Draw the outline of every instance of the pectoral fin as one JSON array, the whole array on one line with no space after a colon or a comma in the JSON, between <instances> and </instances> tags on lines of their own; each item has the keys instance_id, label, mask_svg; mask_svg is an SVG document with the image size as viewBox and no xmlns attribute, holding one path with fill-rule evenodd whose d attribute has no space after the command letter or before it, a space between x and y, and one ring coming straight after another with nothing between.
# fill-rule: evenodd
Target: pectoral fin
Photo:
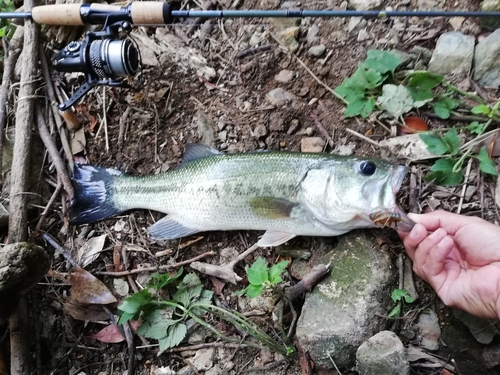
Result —
<instances>
[{"instance_id":1,"label":"pectoral fin","mask_svg":"<svg viewBox=\"0 0 500 375\"><path fill-rule=\"evenodd\" d=\"M279 246L280 245L295 237L296 235L291 233L280 231L269 230L264 233L262 238L258 241L257 245L261 247Z\"/></svg>"},{"instance_id":2,"label":"pectoral fin","mask_svg":"<svg viewBox=\"0 0 500 375\"><path fill-rule=\"evenodd\" d=\"M251 198L249 203L251 207L254 214L258 216L270 219L278 219L289 218L294 207L298 206L298 204L285 199L272 197L255 197Z\"/></svg>"},{"instance_id":3,"label":"pectoral fin","mask_svg":"<svg viewBox=\"0 0 500 375\"><path fill-rule=\"evenodd\" d=\"M200 231L200 230L196 228L192 228L185 226L168 216L166 216L148 228L148 231L151 238L160 239L174 239L191 235Z\"/></svg>"}]
</instances>

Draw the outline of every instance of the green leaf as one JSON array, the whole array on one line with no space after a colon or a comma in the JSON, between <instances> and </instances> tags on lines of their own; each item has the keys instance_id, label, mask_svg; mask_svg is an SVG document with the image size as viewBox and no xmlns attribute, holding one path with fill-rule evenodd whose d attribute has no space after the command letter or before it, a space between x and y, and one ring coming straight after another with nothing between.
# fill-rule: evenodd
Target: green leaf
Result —
<instances>
[{"instance_id":1,"label":"green leaf","mask_svg":"<svg viewBox=\"0 0 500 375\"><path fill-rule=\"evenodd\" d=\"M413 100L408 90L405 86L401 85L386 84L382 88L383 94L378 98L377 102L380 107L391 115L396 118L400 117L404 113L410 111L413 107Z\"/></svg>"},{"instance_id":2,"label":"green leaf","mask_svg":"<svg viewBox=\"0 0 500 375\"><path fill-rule=\"evenodd\" d=\"M375 100L372 98L366 98L363 96L354 99L350 101L344 113L344 117L347 118L356 116L360 115L364 118L366 118L372 113L375 106Z\"/></svg>"},{"instance_id":3,"label":"green leaf","mask_svg":"<svg viewBox=\"0 0 500 375\"><path fill-rule=\"evenodd\" d=\"M177 279L181 276L183 272L183 268L181 266L180 268L176 274L172 276L168 273L161 274L155 273L151 276L151 280L148 284L148 288L153 288L157 291L161 290L163 288Z\"/></svg>"},{"instance_id":4,"label":"green leaf","mask_svg":"<svg viewBox=\"0 0 500 375\"><path fill-rule=\"evenodd\" d=\"M488 155L488 153L485 147L482 147L479 153L476 157L479 161L479 165L480 169L483 173L486 173L494 176L498 176L498 173L495 164Z\"/></svg>"},{"instance_id":5,"label":"green leaf","mask_svg":"<svg viewBox=\"0 0 500 375\"><path fill-rule=\"evenodd\" d=\"M202 291L202 287L201 282L198 276L194 273L190 273L185 276L181 283L180 283L176 292L172 297L173 301L177 302L181 304L185 307L188 307L191 302L197 299L201 295Z\"/></svg>"},{"instance_id":6,"label":"green leaf","mask_svg":"<svg viewBox=\"0 0 500 375\"><path fill-rule=\"evenodd\" d=\"M263 290L263 285L256 285L250 284L245 288L245 292L246 294L249 298L253 298L261 294Z\"/></svg>"},{"instance_id":7,"label":"green leaf","mask_svg":"<svg viewBox=\"0 0 500 375\"><path fill-rule=\"evenodd\" d=\"M137 293L135 293L128 297L118 306L118 310L131 314L135 314L141 311L142 307L148 304L151 300L151 294L145 289Z\"/></svg>"},{"instance_id":8,"label":"green leaf","mask_svg":"<svg viewBox=\"0 0 500 375\"><path fill-rule=\"evenodd\" d=\"M400 300L406 295L408 295L408 292L404 289L394 289L391 294L391 299L396 303Z\"/></svg>"},{"instance_id":9,"label":"green leaf","mask_svg":"<svg viewBox=\"0 0 500 375\"><path fill-rule=\"evenodd\" d=\"M128 313L126 312L122 312L118 321L118 324L123 324L130 320L131 320L134 318L136 314Z\"/></svg>"},{"instance_id":10,"label":"green leaf","mask_svg":"<svg viewBox=\"0 0 500 375\"><path fill-rule=\"evenodd\" d=\"M159 340L159 354L163 353L167 349L177 346L185 337L187 332L187 328L185 324L181 323L176 323L178 324L173 325L168 328L168 335L165 337Z\"/></svg>"},{"instance_id":11,"label":"green leaf","mask_svg":"<svg viewBox=\"0 0 500 375\"><path fill-rule=\"evenodd\" d=\"M460 146L460 139L457 133L457 129L453 126L442 138L442 139L449 147L449 152L451 155L455 155L458 153Z\"/></svg>"},{"instance_id":12,"label":"green leaf","mask_svg":"<svg viewBox=\"0 0 500 375\"><path fill-rule=\"evenodd\" d=\"M491 118L496 115L499 109L500 105L500 101L497 101L492 108L490 112L489 117Z\"/></svg>"},{"instance_id":13,"label":"green leaf","mask_svg":"<svg viewBox=\"0 0 500 375\"><path fill-rule=\"evenodd\" d=\"M480 114L489 115L491 111L488 105L482 104L472 108L471 111L474 114Z\"/></svg>"},{"instance_id":14,"label":"green leaf","mask_svg":"<svg viewBox=\"0 0 500 375\"><path fill-rule=\"evenodd\" d=\"M414 102L414 104L413 104L415 108L419 108L426 104L434 99L434 95L431 91L427 90L422 90L409 87L407 87L410 94Z\"/></svg>"},{"instance_id":15,"label":"green leaf","mask_svg":"<svg viewBox=\"0 0 500 375\"><path fill-rule=\"evenodd\" d=\"M379 50L371 50L367 52L367 59L359 66L368 69L373 69L378 72L382 74L389 72L393 73L396 68L401 64L401 59L393 53L387 51Z\"/></svg>"},{"instance_id":16,"label":"green leaf","mask_svg":"<svg viewBox=\"0 0 500 375\"><path fill-rule=\"evenodd\" d=\"M137 329L137 333L149 338L160 340L167 336L169 327L179 322L179 320L171 319L172 315L172 309L154 309L151 313L147 315L141 326Z\"/></svg>"},{"instance_id":17,"label":"green leaf","mask_svg":"<svg viewBox=\"0 0 500 375\"><path fill-rule=\"evenodd\" d=\"M438 155L442 155L447 153L451 151L450 146L443 140L441 136L433 132L423 132L418 134L422 140L426 145L428 151L434 154Z\"/></svg>"},{"instance_id":18,"label":"green leaf","mask_svg":"<svg viewBox=\"0 0 500 375\"><path fill-rule=\"evenodd\" d=\"M413 298L408 294L407 294L403 296L404 300L405 303L409 304L414 302Z\"/></svg>"},{"instance_id":19,"label":"green leaf","mask_svg":"<svg viewBox=\"0 0 500 375\"><path fill-rule=\"evenodd\" d=\"M473 121L469 126L469 131L474 134L478 134L478 135L483 133L486 126L486 123L480 123L477 121Z\"/></svg>"},{"instance_id":20,"label":"green leaf","mask_svg":"<svg viewBox=\"0 0 500 375\"><path fill-rule=\"evenodd\" d=\"M258 257L256 261L254 262L252 266L247 269L248 280L250 284L255 285L260 285L269 280L268 276L267 265L266 261L262 257Z\"/></svg>"},{"instance_id":21,"label":"green leaf","mask_svg":"<svg viewBox=\"0 0 500 375\"><path fill-rule=\"evenodd\" d=\"M285 269L289 263L289 261L282 261L272 266L269 270L269 280L272 285L276 284L282 281L281 277L280 276Z\"/></svg>"},{"instance_id":22,"label":"green leaf","mask_svg":"<svg viewBox=\"0 0 500 375\"><path fill-rule=\"evenodd\" d=\"M436 161L435 163L430 169L432 172L424 179L427 181L435 180L436 184L446 186L456 186L462 182L463 176L461 172L454 173L452 168L456 165L457 160L453 158L443 158Z\"/></svg>"},{"instance_id":23,"label":"green leaf","mask_svg":"<svg viewBox=\"0 0 500 375\"><path fill-rule=\"evenodd\" d=\"M445 97L440 100L434 104L433 103L433 108L436 115L442 119L446 119L450 117L451 113L451 110L457 106L458 104L459 103L450 98Z\"/></svg>"},{"instance_id":24,"label":"green leaf","mask_svg":"<svg viewBox=\"0 0 500 375\"><path fill-rule=\"evenodd\" d=\"M423 91L427 92L442 83L444 76L431 73L427 72L419 72L412 76L408 83L408 88L411 88L417 91Z\"/></svg>"},{"instance_id":25,"label":"green leaf","mask_svg":"<svg viewBox=\"0 0 500 375\"><path fill-rule=\"evenodd\" d=\"M399 306L395 306L388 315L388 317L399 317L401 314L401 310Z\"/></svg>"}]
</instances>

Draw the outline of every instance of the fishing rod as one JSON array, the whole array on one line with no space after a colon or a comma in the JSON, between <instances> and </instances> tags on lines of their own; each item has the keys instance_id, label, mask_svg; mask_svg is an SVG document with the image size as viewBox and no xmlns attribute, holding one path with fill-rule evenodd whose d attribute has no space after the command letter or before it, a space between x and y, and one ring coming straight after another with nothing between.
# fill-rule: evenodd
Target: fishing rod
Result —
<instances>
[{"instance_id":1,"label":"fishing rod","mask_svg":"<svg viewBox=\"0 0 500 375\"><path fill-rule=\"evenodd\" d=\"M52 64L56 70L64 72L83 72L87 80L73 95L70 99L59 105L60 112L65 112L91 89L98 85L123 86L125 77L133 77L138 72L140 64L140 55L138 49L129 38L119 39L119 32L124 31L128 34L134 26L155 26L172 24L175 18L293 18L318 17L322 18L345 17L385 18L392 17L500 17L500 11L409 11L387 10L309 10L297 9L275 10L178 10L175 3L148 1L140 1L123 6L94 3L90 4L66 4L46 5L34 7L30 12L0 12L0 19L30 19L39 24L67 26L80 26L88 24L103 24L102 30L97 32L87 32L83 41L72 41L55 56Z\"/></svg>"}]
</instances>

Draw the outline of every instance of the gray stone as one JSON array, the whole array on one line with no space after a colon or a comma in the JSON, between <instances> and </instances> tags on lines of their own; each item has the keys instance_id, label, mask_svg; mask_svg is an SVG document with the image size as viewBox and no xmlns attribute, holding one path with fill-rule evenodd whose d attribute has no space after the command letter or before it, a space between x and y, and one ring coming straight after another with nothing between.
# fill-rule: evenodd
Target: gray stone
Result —
<instances>
[{"instance_id":1,"label":"gray stone","mask_svg":"<svg viewBox=\"0 0 500 375\"><path fill-rule=\"evenodd\" d=\"M373 232L365 231L353 231L340 237L337 247L323 259L323 263L331 265L331 272L307 297L297 327L297 338L304 349L308 351L317 366L333 367L331 359L339 366L349 365L354 359L357 348L372 335L384 328L386 321L380 316L385 316L391 305L390 294L395 285L393 262L389 252L380 250Z\"/></svg>"},{"instance_id":2,"label":"gray stone","mask_svg":"<svg viewBox=\"0 0 500 375\"><path fill-rule=\"evenodd\" d=\"M500 86L500 28L495 31L477 45L474 58L474 80L477 80L482 85L492 87L496 87Z\"/></svg>"},{"instance_id":3,"label":"gray stone","mask_svg":"<svg viewBox=\"0 0 500 375\"><path fill-rule=\"evenodd\" d=\"M325 145L325 142L323 138L319 137L307 137L301 139L301 152L322 152Z\"/></svg>"},{"instance_id":4,"label":"gray stone","mask_svg":"<svg viewBox=\"0 0 500 375\"><path fill-rule=\"evenodd\" d=\"M289 27L281 31L277 34L279 38L283 43L292 53L296 52L299 48L300 46L296 38L298 37L299 27L293 26L295 27Z\"/></svg>"},{"instance_id":5,"label":"gray stone","mask_svg":"<svg viewBox=\"0 0 500 375\"><path fill-rule=\"evenodd\" d=\"M438 40L436 46L429 64L429 71L439 74L467 74L471 68L474 52L475 37L471 36L465 35L457 31L443 33Z\"/></svg>"},{"instance_id":6,"label":"gray stone","mask_svg":"<svg viewBox=\"0 0 500 375\"><path fill-rule=\"evenodd\" d=\"M439 325L439 321L437 315L434 311L429 311L420 314L419 319L417 325L418 331L418 335L420 342L420 346L425 349L429 350L434 351L439 349L439 339L441 334L441 330Z\"/></svg>"},{"instance_id":7,"label":"gray stone","mask_svg":"<svg viewBox=\"0 0 500 375\"><path fill-rule=\"evenodd\" d=\"M306 39L309 44L315 43L318 39L319 30L319 26L317 24L313 24L308 30Z\"/></svg>"},{"instance_id":8,"label":"gray stone","mask_svg":"<svg viewBox=\"0 0 500 375\"><path fill-rule=\"evenodd\" d=\"M326 50L326 46L322 44L319 45L311 47L308 51L308 54L316 57L320 57L324 54Z\"/></svg>"},{"instance_id":9,"label":"gray stone","mask_svg":"<svg viewBox=\"0 0 500 375\"><path fill-rule=\"evenodd\" d=\"M213 367L213 360L215 352L215 348L206 348L197 350L195 356L191 360L192 365L199 371L206 371Z\"/></svg>"},{"instance_id":10,"label":"gray stone","mask_svg":"<svg viewBox=\"0 0 500 375\"><path fill-rule=\"evenodd\" d=\"M254 137L259 138L265 137L268 133L266 126L262 124L258 124L253 131Z\"/></svg>"},{"instance_id":11,"label":"gray stone","mask_svg":"<svg viewBox=\"0 0 500 375\"><path fill-rule=\"evenodd\" d=\"M209 120L206 114L202 111L197 111L195 118L198 134L201 139L200 143L210 147L215 147L215 136L214 131L210 125Z\"/></svg>"},{"instance_id":12,"label":"gray stone","mask_svg":"<svg viewBox=\"0 0 500 375\"><path fill-rule=\"evenodd\" d=\"M275 80L279 82L286 83L290 82L294 77L295 76L295 72L290 70L281 70L274 78Z\"/></svg>"},{"instance_id":13,"label":"gray stone","mask_svg":"<svg viewBox=\"0 0 500 375\"><path fill-rule=\"evenodd\" d=\"M294 100L295 96L292 94L281 88L277 88L272 90L266 94L266 99L272 104L280 107L285 105L289 103Z\"/></svg>"},{"instance_id":14,"label":"gray stone","mask_svg":"<svg viewBox=\"0 0 500 375\"><path fill-rule=\"evenodd\" d=\"M357 370L360 375L401 375L410 374L410 368L409 363L406 357L405 349L402 343L395 333L391 331L383 331L378 333L362 344L358 349L356 354L357 364Z\"/></svg>"},{"instance_id":15,"label":"gray stone","mask_svg":"<svg viewBox=\"0 0 500 375\"><path fill-rule=\"evenodd\" d=\"M383 3L383 0L349 0L349 6L357 10L371 10L380 9Z\"/></svg>"}]
</instances>

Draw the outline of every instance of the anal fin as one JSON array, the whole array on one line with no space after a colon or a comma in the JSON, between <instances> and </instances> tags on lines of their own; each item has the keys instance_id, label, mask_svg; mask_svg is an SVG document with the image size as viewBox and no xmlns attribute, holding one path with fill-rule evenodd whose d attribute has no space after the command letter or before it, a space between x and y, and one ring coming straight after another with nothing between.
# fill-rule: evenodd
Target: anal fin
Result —
<instances>
[{"instance_id":1,"label":"anal fin","mask_svg":"<svg viewBox=\"0 0 500 375\"><path fill-rule=\"evenodd\" d=\"M267 230L264 234L260 240L258 241L257 245L261 247L265 247L278 246L297 236L292 233L280 231L272 230Z\"/></svg>"},{"instance_id":2,"label":"anal fin","mask_svg":"<svg viewBox=\"0 0 500 375\"><path fill-rule=\"evenodd\" d=\"M192 228L185 226L168 216L166 216L155 223L148 228L148 232L151 238L158 239L174 239L191 235L200 231L200 230L196 228Z\"/></svg>"}]
</instances>

